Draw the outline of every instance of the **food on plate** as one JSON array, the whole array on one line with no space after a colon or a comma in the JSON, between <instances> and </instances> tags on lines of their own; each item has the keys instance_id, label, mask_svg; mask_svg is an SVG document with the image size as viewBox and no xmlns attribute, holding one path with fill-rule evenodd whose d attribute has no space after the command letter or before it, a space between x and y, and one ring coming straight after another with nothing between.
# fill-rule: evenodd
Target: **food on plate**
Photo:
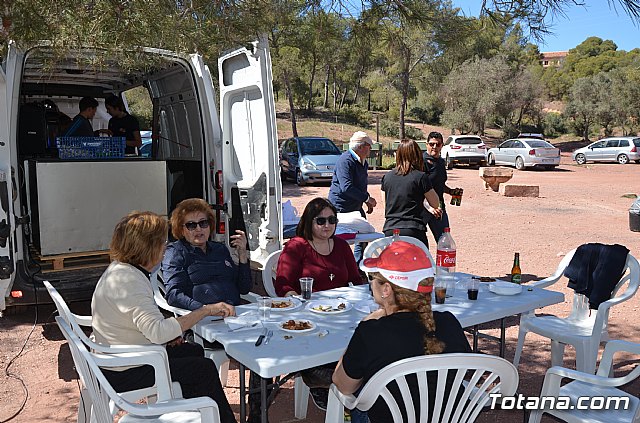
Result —
<instances>
[{"instance_id":1,"label":"food on plate","mask_svg":"<svg viewBox=\"0 0 640 423\"><path fill-rule=\"evenodd\" d=\"M471 278L474 279L476 279L480 281L481 282L492 282L496 281L496 279L491 277L483 277L485 276L479 277L475 277L475 276Z\"/></svg>"},{"instance_id":2,"label":"food on plate","mask_svg":"<svg viewBox=\"0 0 640 423\"><path fill-rule=\"evenodd\" d=\"M346 309L346 305L345 303L341 303L336 307L334 308L333 306L329 305L319 305L311 308L313 310L321 312L329 312L340 311Z\"/></svg>"},{"instance_id":3,"label":"food on plate","mask_svg":"<svg viewBox=\"0 0 640 423\"><path fill-rule=\"evenodd\" d=\"M288 301L273 301L271 307L277 309L288 308L292 306L292 302Z\"/></svg>"},{"instance_id":4,"label":"food on plate","mask_svg":"<svg viewBox=\"0 0 640 423\"><path fill-rule=\"evenodd\" d=\"M314 327L313 326L310 322L306 321L298 320L300 321L293 320L289 320L283 323L282 324L282 328L288 330L306 330L311 329Z\"/></svg>"}]
</instances>

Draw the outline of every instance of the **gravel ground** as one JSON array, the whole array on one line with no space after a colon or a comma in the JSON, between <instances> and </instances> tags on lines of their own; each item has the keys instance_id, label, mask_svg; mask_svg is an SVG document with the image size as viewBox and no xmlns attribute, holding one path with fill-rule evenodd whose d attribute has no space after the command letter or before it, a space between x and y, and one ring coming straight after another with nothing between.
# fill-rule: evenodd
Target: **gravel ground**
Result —
<instances>
[{"instance_id":1,"label":"gravel ground","mask_svg":"<svg viewBox=\"0 0 640 423\"><path fill-rule=\"evenodd\" d=\"M580 244L588 242L619 243L627 246L635 257L640 257L640 233L630 232L628 224L628 209L633 200L622 196L629 193L639 194L640 165L604 164L577 166L563 152L562 165L555 171L515 171L511 183L540 185L540 198L507 198L483 188L476 169L461 167L449 172L449 186L465 188L461 207L449 207L452 232L458 251L458 270L484 276L502 277L510 272L514 252L520 252L523 282L541 279L553 273L562 256ZM53 306L41 306L38 311L38 322L34 327L35 313L34 307L22 314L0 318L0 365L3 369L20 350L31 332L23 352L13 363L9 371L23 379L28 389L26 406L12 422L71 422L76 420L78 393L77 377L73 369L69 350L53 321ZM528 335L520 367L519 391L526 395L538 395L545 370L550 365L549 342L536 336ZM635 317L639 312L639 295L610 312L610 332L612 338L640 342L640 324ZM19 409L25 398L25 393L19 381L2 373L0 377L0 421L4 421ZM314 196L327 196L327 185L300 188L289 182L283 182L283 197L290 200L302 212L305 204ZM293 418L293 387L291 382L284 387L270 410L270 422L298 421ZM384 171L370 171L370 191L380 204L369 218L372 224L381 230L384 217L379 183ZM501 422L522 421L522 412L491 411L482 415L479 422ZM538 312L551 314L566 314L570 308L570 293L564 280L552 288L565 293L566 301ZM518 318L508 319L506 358L512 359L517 338ZM238 373L233 364L227 392L234 410L238 410ZM306 422L323 422L325 416L310 403ZM497 354L498 347L490 341L481 340L480 347L483 352ZM568 348L564 358L566 367L574 367L573 350ZM71 307L77 312L88 313L88 303L76 303ZM640 390L640 381L624 388L636 396ZM628 370L637 360L623 360L619 371ZM498 326L489 323L485 328L491 334L498 334ZM430 239L432 254L435 254L435 243Z\"/></svg>"}]
</instances>

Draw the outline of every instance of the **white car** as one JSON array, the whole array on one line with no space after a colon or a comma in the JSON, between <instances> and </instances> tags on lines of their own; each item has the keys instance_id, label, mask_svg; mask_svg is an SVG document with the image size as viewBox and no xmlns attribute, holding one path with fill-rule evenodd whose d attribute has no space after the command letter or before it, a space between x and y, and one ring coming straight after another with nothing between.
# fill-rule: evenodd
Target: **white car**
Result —
<instances>
[{"instance_id":1,"label":"white car","mask_svg":"<svg viewBox=\"0 0 640 423\"><path fill-rule=\"evenodd\" d=\"M572 158L580 165L584 164L588 161L614 161L621 164L625 164L632 160L640 164L640 137L612 137L597 141L585 147L578 149L573 152Z\"/></svg>"},{"instance_id":2,"label":"white car","mask_svg":"<svg viewBox=\"0 0 640 423\"><path fill-rule=\"evenodd\" d=\"M504 165L515 166L516 169L522 170L528 167L542 167L545 169L552 169L556 167L560 164L560 150L549 143L540 139L526 138L507 139L496 147L489 149L487 155L487 162L489 166L498 165Z\"/></svg>"},{"instance_id":3,"label":"white car","mask_svg":"<svg viewBox=\"0 0 640 423\"><path fill-rule=\"evenodd\" d=\"M471 165L483 166L486 162L486 146L480 137L476 135L453 135L448 137L441 152L441 156L445 161L448 169L452 169L455 163L465 163Z\"/></svg>"}]
</instances>

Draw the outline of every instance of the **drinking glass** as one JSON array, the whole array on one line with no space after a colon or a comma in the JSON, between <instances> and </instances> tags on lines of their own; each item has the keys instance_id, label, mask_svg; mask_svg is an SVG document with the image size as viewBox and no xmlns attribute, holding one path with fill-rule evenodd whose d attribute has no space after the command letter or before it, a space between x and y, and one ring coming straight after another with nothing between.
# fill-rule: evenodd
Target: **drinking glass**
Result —
<instances>
[{"instance_id":1,"label":"drinking glass","mask_svg":"<svg viewBox=\"0 0 640 423\"><path fill-rule=\"evenodd\" d=\"M471 300L477 300L478 296L479 288L480 281L477 279L469 279L467 283L467 287L468 299Z\"/></svg>"},{"instance_id":2,"label":"drinking glass","mask_svg":"<svg viewBox=\"0 0 640 423\"><path fill-rule=\"evenodd\" d=\"M269 320L272 306L272 299L269 297L258 297L258 303L259 315L261 322L265 322L265 321Z\"/></svg>"},{"instance_id":3,"label":"drinking glass","mask_svg":"<svg viewBox=\"0 0 640 423\"><path fill-rule=\"evenodd\" d=\"M301 294L303 299L306 300L310 300L312 291L313 283L314 279L310 277L304 277L299 279L301 290Z\"/></svg>"}]
</instances>

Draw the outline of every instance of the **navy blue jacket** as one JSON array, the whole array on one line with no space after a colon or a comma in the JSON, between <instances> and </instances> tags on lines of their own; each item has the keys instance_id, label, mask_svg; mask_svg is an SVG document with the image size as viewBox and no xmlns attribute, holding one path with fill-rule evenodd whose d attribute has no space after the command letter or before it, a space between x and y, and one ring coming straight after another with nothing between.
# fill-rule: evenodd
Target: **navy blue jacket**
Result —
<instances>
[{"instance_id":1,"label":"navy blue jacket","mask_svg":"<svg viewBox=\"0 0 640 423\"><path fill-rule=\"evenodd\" d=\"M360 211L364 215L362 209L363 203L370 197L367 191L368 179L368 163L365 161L364 165L358 161L349 149L339 157L336 163L328 197L329 201L334 205L339 212L343 213L356 211Z\"/></svg>"},{"instance_id":2,"label":"navy blue jacket","mask_svg":"<svg viewBox=\"0 0 640 423\"><path fill-rule=\"evenodd\" d=\"M165 283L167 289L166 296L167 301L170 305L190 310L195 310L206 304L225 302L232 305L239 305L241 300L239 295L248 293L251 287L250 264L246 263L237 265L233 262L229 251L226 246L220 243L208 241L206 254L198 247L194 247L185 240L178 240L168 245L162 262L162 270Z\"/></svg>"}]
</instances>

